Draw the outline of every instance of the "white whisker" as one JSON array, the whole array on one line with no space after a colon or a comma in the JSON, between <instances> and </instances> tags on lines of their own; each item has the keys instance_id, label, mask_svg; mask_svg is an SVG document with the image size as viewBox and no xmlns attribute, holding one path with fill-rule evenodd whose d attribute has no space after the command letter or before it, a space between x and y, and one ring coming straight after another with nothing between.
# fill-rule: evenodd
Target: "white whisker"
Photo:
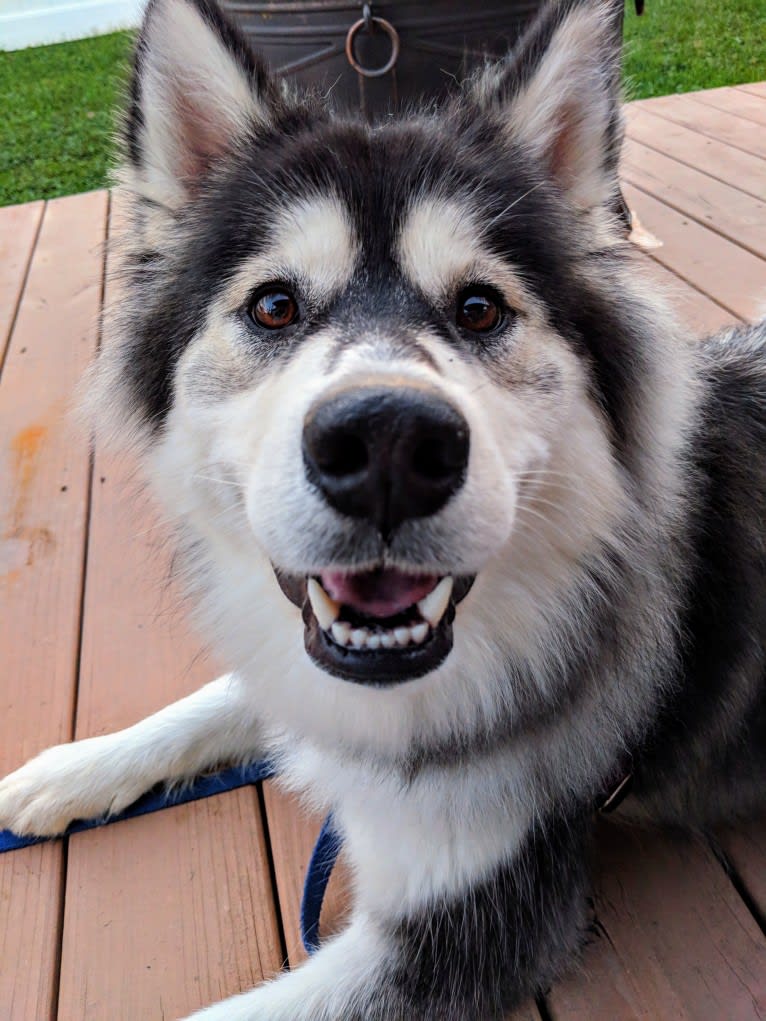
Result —
<instances>
[{"instance_id":1,"label":"white whisker","mask_svg":"<svg viewBox=\"0 0 766 1021\"><path fill-rule=\"evenodd\" d=\"M530 188L520 196L515 199L485 225L485 227L490 227L498 220L504 216L513 208L535 191L542 187L545 182L544 181L540 181Z\"/></svg>"}]
</instances>

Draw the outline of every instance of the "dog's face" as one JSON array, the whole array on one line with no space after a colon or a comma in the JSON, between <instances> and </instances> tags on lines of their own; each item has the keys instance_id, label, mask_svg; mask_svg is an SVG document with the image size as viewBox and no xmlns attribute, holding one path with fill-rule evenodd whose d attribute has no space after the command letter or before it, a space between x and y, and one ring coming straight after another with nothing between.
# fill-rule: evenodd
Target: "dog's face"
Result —
<instances>
[{"instance_id":1,"label":"dog's face","mask_svg":"<svg viewBox=\"0 0 766 1021\"><path fill-rule=\"evenodd\" d=\"M473 82L444 110L370 126L332 116L321 104L282 93L240 41L204 0L154 0L138 46L128 133L128 185L136 198L126 260L127 288L101 372L101 405L130 408L165 498L199 538L219 632L242 666L271 672L286 714L309 724L328 714L359 716L359 692L375 687L381 716L360 727L367 734L469 715L487 717L516 696L507 686L507 663L516 655L533 656L542 621L553 619L580 566L595 554L619 517L632 453L626 440L643 370L612 290L621 240L612 216L617 109L613 8L595 3L550 9L518 53Z\"/></svg>"}]
</instances>

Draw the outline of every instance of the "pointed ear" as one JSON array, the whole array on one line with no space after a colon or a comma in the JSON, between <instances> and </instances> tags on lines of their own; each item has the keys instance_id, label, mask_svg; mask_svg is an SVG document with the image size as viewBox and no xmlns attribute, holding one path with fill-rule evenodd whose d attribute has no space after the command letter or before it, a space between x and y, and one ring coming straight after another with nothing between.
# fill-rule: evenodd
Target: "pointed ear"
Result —
<instances>
[{"instance_id":1,"label":"pointed ear","mask_svg":"<svg viewBox=\"0 0 766 1021\"><path fill-rule=\"evenodd\" d=\"M487 71L475 84L475 94L482 106L499 112L509 137L542 162L545 173L557 183L576 207L586 209L610 204L617 190L617 166L622 135L620 76L622 12L623 0L561 0L546 7L506 60Z\"/></svg>"},{"instance_id":2,"label":"pointed ear","mask_svg":"<svg viewBox=\"0 0 766 1021\"><path fill-rule=\"evenodd\" d=\"M252 131L269 123L280 98L277 89L242 37L209 0L150 0L136 47L128 113L125 124L126 150L134 185L148 197L172 210L197 191L216 162Z\"/></svg>"}]
</instances>

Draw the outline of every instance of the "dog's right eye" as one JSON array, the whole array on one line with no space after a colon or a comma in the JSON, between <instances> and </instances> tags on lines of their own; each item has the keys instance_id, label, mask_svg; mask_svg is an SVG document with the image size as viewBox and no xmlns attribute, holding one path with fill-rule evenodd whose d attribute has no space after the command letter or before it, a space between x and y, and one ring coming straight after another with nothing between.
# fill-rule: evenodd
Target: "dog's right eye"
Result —
<instances>
[{"instance_id":1,"label":"dog's right eye","mask_svg":"<svg viewBox=\"0 0 766 1021\"><path fill-rule=\"evenodd\" d=\"M248 310L249 316L256 325L271 330L282 329L292 324L298 317L298 306L294 297L287 290L277 287L269 287L259 291L254 295Z\"/></svg>"}]
</instances>

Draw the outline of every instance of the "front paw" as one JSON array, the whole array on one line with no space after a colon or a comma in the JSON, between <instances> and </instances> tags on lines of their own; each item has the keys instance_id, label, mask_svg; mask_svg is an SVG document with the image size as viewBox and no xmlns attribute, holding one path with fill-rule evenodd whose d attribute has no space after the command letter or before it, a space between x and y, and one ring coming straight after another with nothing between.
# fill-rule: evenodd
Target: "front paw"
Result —
<instances>
[{"instance_id":1,"label":"front paw","mask_svg":"<svg viewBox=\"0 0 766 1021\"><path fill-rule=\"evenodd\" d=\"M124 769L113 737L98 737L50 748L0 781L0 829L8 829L21 836L53 836L64 832L70 823L78 819L89 819L119 812L134 801L152 785L152 780Z\"/></svg>"}]
</instances>

